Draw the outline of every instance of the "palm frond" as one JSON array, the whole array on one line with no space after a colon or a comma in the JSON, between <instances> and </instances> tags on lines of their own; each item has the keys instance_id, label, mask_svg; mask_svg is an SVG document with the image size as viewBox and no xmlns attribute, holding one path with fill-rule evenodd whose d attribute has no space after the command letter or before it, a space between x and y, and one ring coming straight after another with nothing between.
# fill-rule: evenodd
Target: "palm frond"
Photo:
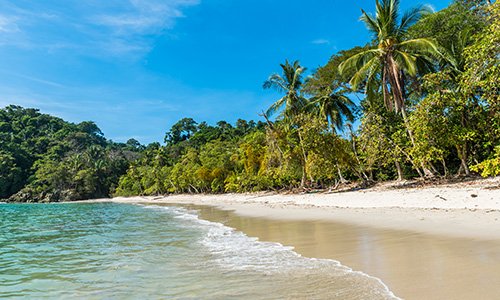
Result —
<instances>
[{"instance_id":1,"label":"palm frond","mask_svg":"<svg viewBox=\"0 0 500 300\"><path fill-rule=\"evenodd\" d=\"M356 106L353 102L352 105L348 105L343 103L343 104L340 105L339 108L341 112L346 118L346 120L350 122L354 122L355 118L354 114L354 110L356 107Z\"/></svg>"},{"instance_id":2,"label":"palm frond","mask_svg":"<svg viewBox=\"0 0 500 300\"><path fill-rule=\"evenodd\" d=\"M374 71L379 64L380 62L378 57L373 57L372 59L367 62L360 68L357 71L351 79L350 82L351 87L352 86L353 90L356 90L361 82L366 78L371 76Z\"/></svg>"},{"instance_id":3,"label":"palm frond","mask_svg":"<svg viewBox=\"0 0 500 300\"><path fill-rule=\"evenodd\" d=\"M416 38L418 39L413 39L404 41L399 43L397 48L403 51L413 51L413 52L429 54L434 55L441 55L437 43L430 39L426 38Z\"/></svg>"},{"instance_id":4,"label":"palm frond","mask_svg":"<svg viewBox=\"0 0 500 300\"><path fill-rule=\"evenodd\" d=\"M303 68L298 65L295 67L294 65L295 71L292 78L291 85L293 88L299 90L302 84L302 75L305 70L305 68Z\"/></svg>"},{"instance_id":5,"label":"palm frond","mask_svg":"<svg viewBox=\"0 0 500 300\"><path fill-rule=\"evenodd\" d=\"M315 112L320 118L324 119L327 123L331 125L332 130L335 132L335 128L341 130L345 119L352 121L354 119L354 115L352 111L355 106L354 102L345 95L346 90L333 90L329 87L321 91L311 99L309 105L313 110L310 112Z\"/></svg>"},{"instance_id":6,"label":"palm frond","mask_svg":"<svg viewBox=\"0 0 500 300\"><path fill-rule=\"evenodd\" d=\"M448 50L443 47L438 47L439 55L438 59L439 58L441 61L442 65L446 64L450 65L452 69L455 69L455 71L458 71L463 67L464 63L464 59L462 55L463 52L461 50L457 54L457 52L453 50L451 51Z\"/></svg>"},{"instance_id":7,"label":"palm frond","mask_svg":"<svg viewBox=\"0 0 500 300\"><path fill-rule=\"evenodd\" d=\"M394 38L397 34L394 29L397 28L398 21L399 17L399 13L400 1L398 0L387 0L387 5L388 5L386 14L387 14L388 21L387 19L387 25L386 32L391 35L389 36L394 36Z\"/></svg>"},{"instance_id":8,"label":"palm frond","mask_svg":"<svg viewBox=\"0 0 500 300\"><path fill-rule=\"evenodd\" d=\"M420 5L418 6L413 8L405 12L401 19L401 21L398 30L400 34L405 34L409 27L413 25L417 22L424 16L433 12L433 10L430 6L426 5Z\"/></svg>"},{"instance_id":9,"label":"palm frond","mask_svg":"<svg viewBox=\"0 0 500 300\"><path fill-rule=\"evenodd\" d=\"M416 76L417 72L416 57L406 52L405 52L397 50L395 52L395 58L399 65L400 63L400 69L402 69L406 71L410 76Z\"/></svg>"},{"instance_id":10,"label":"palm frond","mask_svg":"<svg viewBox=\"0 0 500 300\"><path fill-rule=\"evenodd\" d=\"M424 74L436 72L436 65L434 61L435 60L430 59L426 56L422 56L418 55L416 57L416 61L417 69L420 74Z\"/></svg>"},{"instance_id":11,"label":"palm frond","mask_svg":"<svg viewBox=\"0 0 500 300\"><path fill-rule=\"evenodd\" d=\"M381 29L375 18L367 13L363 10L360 11L362 11L362 15L360 18L361 21L364 22L367 28L374 36L378 38Z\"/></svg>"},{"instance_id":12,"label":"palm frond","mask_svg":"<svg viewBox=\"0 0 500 300\"><path fill-rule=\"evenodd\" d=\"M373 67L377 69L375 69L369 73L368 78L367 76L364 92L368 99L369 98L374 98L369 96L372 91L373 93L380 88L380 69L382 66L381 64L377 64L377 65Z\"/></svg>"},{"instance_id":13,"label":"palm frond","mask_svg":"<svg viewBox=\"0 0 500 300\"><path fill-rule=\"evenodd\" d=\"M280 64L282 71L282 75L274 74L269 77L267 81L264 82L264 89L273 88L280 92L285 94L284 96L271 105L265 113L266 116L269 117L275 114L282 109L281 115L284 119L288 119L303 110L307 103L307 99L301 95L301 87L303 82L302 75L306 68L301 67L299 61L295 61L291 64L287 59L284 64Z\"/></svg>"},{"instance_id":14,"label":"palm frond","mask_svg":"<svg viewBox=\"0 0 500 300\"><path fill-rule=\"evenodd\" d=\"M283 97L281 98L270 106L266 111L265 113L266 117L270 118L272 116L282 108L286 103L286 97Z\"/></svg>"},{"instance_id":15,"label":"palm frond","mask_svg":"<svg viewBox=\"0 0 500 300\"><path fill-rule=\"evenodd\" d=\"M285 80L279 75L277 74L273 74L264 82L263 87L265 89L271 89L271 88L276 90L279 92L283 93L288 91Z\"/></svg>"},{"instance_id":16,"label":"palm frond","mask_svg":"<svg viewBox=\"0 0 500 300\"><path fill-rule=\"evenodd\" d=\"M356 54L348 58L339 65L338 69L340 74L342 75L346 75L346 73L351 71L356 70L363 66L366 62L371 60L374 57L379 56L381 55L381 51L377 48L372 48L374 49L369 49Z\"/></svg>"},{"instance_id":17,"label":"palm frond","mask_svg":"<svg viewBox=\"0 0 500 300\"><path fill-rule=\"evenodd\" d=\"M356 105L351 99L344 95L339 96L339 101L337 101L337 108L341 115L343 115L348 122L353 122L355 117L353 111L356 106Z\"/></svg>"}]
</instances>

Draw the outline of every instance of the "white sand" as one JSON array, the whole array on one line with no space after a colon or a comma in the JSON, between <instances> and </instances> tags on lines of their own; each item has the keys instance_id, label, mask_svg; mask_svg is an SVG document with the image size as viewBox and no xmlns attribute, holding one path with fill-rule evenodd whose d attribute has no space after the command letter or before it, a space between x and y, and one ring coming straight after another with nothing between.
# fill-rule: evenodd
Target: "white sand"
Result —
<instances>
[{"instance_id":1,"label":"white sand","mask_svg":"<svg viewBox=\"0 0 500 300\"><path fill-rule=\"evenodd\" d=\"M414 231L449 236L482 239L500 239L500 177L463 183L419 188L395 188L394 183L369 189L349 192L290 195L272 193L205 195L174 195L163 197L137 197L94 200L133 203L161 203L211 205L224 209L232 210L241 215L278 219L303 220L329 220L367 226Z\"/></svg>"},{"instance_id":2,"label":"white sand","mask_svg":"<svg viewBox=\"0 0 500 300\"><path fill-rule=\"evenodd\" d=\"M309 257L328 258L338 260L355 270L359 270L381 279L397 295L405 299L496 299L499 293L498 269L500 265L498 255L500 247L500 177L492 179L445 185L411 188L402 188L400 183L388 183L364 190L350 192L289 195L272 193L205 195L175 195L163 197L137 197L94 200L127 203L170 204L189 204L213 206L223 210L230 210L244 217L258 217L237 219L231 225L232 215L212 211L217 222L229 222L229 226L235 227L249 235L295 247L297 252ZM338 223L345 223L356 226L344 226Z\"/></svg>"}]
</instances>

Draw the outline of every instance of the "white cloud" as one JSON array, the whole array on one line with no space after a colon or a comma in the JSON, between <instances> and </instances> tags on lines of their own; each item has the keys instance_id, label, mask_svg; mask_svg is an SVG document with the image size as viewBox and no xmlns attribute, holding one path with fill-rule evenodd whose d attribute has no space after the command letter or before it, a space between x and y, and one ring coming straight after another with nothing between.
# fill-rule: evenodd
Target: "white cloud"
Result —
<instances>
[{"instance_id":1,"label":"white cloud","mask_svg":"<svg viewBox=\"0 0 500 300\"><path fill-rule=\"evenodd\" d=\"M183 9L199 4L200 0L137 0L75 1L71 0L65 1L63 5L52 3L42 3L32 0L14 4L10 1L0 0L0 5L4 9L0 17L0 33L14 33L0 38L0 46L8 46L38 49L44 49L48 51L63 51L69 49L81 54L96 56L119 56L130 55L141 56L151 50L155 38L174 27L178 19L184 17Z\"/></svg>"},{"instance_id":2,"label":"white cloud","mask_svg":"<svg viewBox=\"0 0 500 300\"><path fill-rule=\"evenodd\" d=\"M326 39L317 39L315 41L314 39L311 43L313 44L320 45L325 45L330 44L330 41Z\"/></svg>"},{"instance_id":3,"label":"white cloud","mask_svg":"<svg viewBox=\"0 0 500 300\"><path fill-rule=\"evenodd\" d=\"M16 23L16 18L12 17L4 16L5 15L0 15L0 32L5 33L15 32L19 31L19 29Z\"/></svg>"},{"instance_id":4,"label":"white cloud","mask_svg":"<svg viewBox=\"0 0 500 300\"><path fill-rule=\"evenodd\" d=\"M127 11L122 13L101 14L94 17L94 21L98 24L109 27L112 30L121 34L126 33L132 34L136 33L143 34L153 34L164 29L168 29L173 27L177 19L184 17L182 10L183 8L199 4L199 1L182 1L174 0L169 1L147 0L130 0Z\"/></svg>"},{"instance_id":5,"label":"white cloud","mask_svg":"<svg viewBox=\"0 0 500 300\"><path fill-rule=\"evenodd\" d=\"M53 87L60 88L64 87L65 86L59 83L43 79L31 76L29 76L21 74L6 72L2 72L9 75L18 77L24 79L32 81L38 83L46 85Z\"/></svg>"},{"instance_id":6,"label":"white cloud","mask_svg":"<svg viewBox=\"0 0 500 300\"><path fill-rule=\"evenodd\" d=\"M108 27L121 33L129 34L131 29L134 32L145 33L151 30L159 29L163 27L163 20L158 18L143 16L123 15L119 16L109 15L103 15L95 18L97 23Z\"/></svg>"}]
</instances>

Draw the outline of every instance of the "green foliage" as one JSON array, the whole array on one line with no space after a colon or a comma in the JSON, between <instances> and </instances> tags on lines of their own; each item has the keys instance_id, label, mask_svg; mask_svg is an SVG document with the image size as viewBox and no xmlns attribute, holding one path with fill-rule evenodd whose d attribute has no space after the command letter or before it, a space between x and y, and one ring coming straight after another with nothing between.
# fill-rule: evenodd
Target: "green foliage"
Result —
<instances>
[{"instance_id":1,"label":"green foliage","mask_svg":"<svg viewBox=\"0 0 500 300\"><path fill-rule=\"evenodd\" d=\"M194 133L177 140L175 144L173 140L163 147L158 145L153 148L144 150L141 158L131 165L126 175L121 178L115 194L121 196L140 195L154 195L168 193L217 193L235 190L231 186L231 179L240 176L245 176L246 171L250 172L250 161L241 162L239 156L242 150L246 148L245 154L251 155L250 149L253 145L253 136L261 136L260 142L262 142L262 136L263 124L239 119L235 126L223 121L218 122L216 126L211 126L203 122L191 131ZM179 124L187 122L182 121L173 126L175 127ZM189 124L196 124L196 122L190 120ZM237 190L242 191L245 187Z\"/></svg>"},{"instance_id":2,"label":"green foliage","mask_svg":"<svg viewBox=\"0 0 500 300\"><path fill-rule=\"evenodd\" d=\"M165 145L153 143L145 147L132 138L124 144L108 142L96 124L89 122L74 124L40 113L36 110L10 106L0 110L0 197L23 201L58 201L110 196L157 195L169 193L203 193L248 192L302 188L327 188L349 180L386 180L441 175L481 173L484 177L500 175L500 93L498 81L500 77L500 3L487 1L455 1L441 12L433 13L423 5L402 14L399 10L400 0L375 1L376 12L373 16L363 11L362 20L373 35L373 40L365 46L339 51L330 58L329 62L308 76L298 61L281 64L281 74L271 74L263 88L277 90L281 95L264 114L265 122L238 120L234 125L222 120L212 125L189 118L180 119L165 135ZM357 130L351 127L357 116L361 124ZM354 104L353 97L360 97L359 106Z\"/></svg>"},{"instance_id":3,"label":"green foliage","mask_svg":"<svg viewBox=\"0 0 500 300\"><path fill-rule=\"evenodd\" d=\"M5 197L13 194L17 191L22 188L23 184L22 179L23 178L22 169L16 165L15 159L11 153L4 152L0 152L0 174L3 174L0 178L0 197Z\"/></svg>"},{"instance_id":4,"label":"green foliage","mask_svg":"<svg viewBox=\"0 0 500 300\"><path fill-rule=\"evenodd\" d=\"M496 114L496 122L498 122L500 107L500 84L499 86L500 70L499 56L500 50L500 2L497 1L487 9L488 15L488 21L485 29L474 37L474 43L465 49L464 52L466 59L466 70L463 77L462 86L464 89L472 93L477 93L490 104Z\"/></svg>"},{"instance_id":5,"label":"green foliage","mask_svg":"<svg viewBox=\"0 0 500 300\"><path fill-rule=\"evenodd\" d=\"M484 161L479 164L472 166L471 169L475 171L480 173L482 177L496 176L500 175L500 146L496 146L498 147L495 147L495 153L493 157Z\"/></svg>"},{"instance_id":6,"label":"green foliage","mask_svg":"<svg viewBox=\"0 0 500 300\"><path fill-rule=\"evenodd\" d=\"M416 107L411 117L411 124L417 142L413 151L418 161L425 163L432 161L442 163L445 172L447 172L445 159L452 153L456 153L456 155L462 162L461 168L468 174L468 167L471 150L474 146L485 142L483 132L490 128L487 118L489 107L475 97L465 93L458 87L458 83L453 76L445 72L432 73L423 77L426 96Z\"/></svg>"},{"instance_id":7,"label":"green foliage","mask_svg":"<svg viewBox=\"0 0 500 300\"><path fill-rule=\"evenodd\" d=\"M191 118L183 118L172 126L171 130L166 134L165 139L166 143L176 144L183 141L188 140L197 130L197 123Z\"/></svg>"},{"instance_id":8,"label":"green foliage","mask_svg":"<svg viewBox=\"0 0 500 300\"><path fill-rule=\"evenodd\" d=\"M219 122L217 128L224 127L232 132L227 135L216 135L218 139L211 139L199 147L197 136L201 132L213 132L205 130L211 126L205 125L189 138L179 143L185 146L180 156L170 150L179 145L169 144L144 151L141 158L132 164L126 174L121 178L115 194L120 196L141 195L154 195L166 193L211 193L234 192L251 192L263 190L292 188L304 185L306 179L308 185L326 185L336 180L340 169L348 174L354 165L348 142L328 130L328 125L325 120L314 115L298 114L290 121L279 121L266 128L255 126L244 126L255 122L238 121L236 127Z\"/></svg>"},{"instance_id":9,"label":"green foliage","mask_svg":"<svg viewBox=\"0 0 500 300\"><path fill-rule=\"evenodd\" d=\"M133 149L124 144L116 144L108 141L104 138L100 129L92 122L83 122L79 124L68 123L58 118L43 114L35 109L27 109L17 106L9 106L0 110L0 198L10 198L16 201L51 201L74 200L101 197L108 197L118 182L119 177L127 170L129 162L135 158L135 152L141 148L136 142Z\"/></svg>"},{"instance_id":10,"label":"green foliage","mask_svg":"<svg viewBox=\"0 0 500 300\"><path fill-rule=\"evenodd\" d=\"M452 67L463 71L464 59L463 54L464 48L471 44L473 40L473 36L481 31L485 26L485 19L470 8L470 4L465 3L458 1L443 10L426 16L421 20L409 29L408 36L412 38L428 38L434 40L447 54L451 58L453 63ZM437 63L449 64L451 62L444 59Z\"/></svg>"},{"instance_id":11,"label":"green foliage","mask_svg":"<svg viewBox=\"0 0 500 300\"><path fill-rule=\"evenodd\" d=\"M280 117L284 119L287 119L301 112L307 104L307 99L305 99L301 92L303 81L303 73L307 70L300 65L299 61L296 61L291 64L287 59L285 64L281 64L282 71L282 75L276 74L272 74L264 83L263 87L266 89L272 88L285 95L270 106L265 113L268 118L281 110Z\"/></svg>"},{"instance_id":12,"label":"green foliage","mask_svg":"<svg viewBox=\"0 0 500 300\"><path fill-rule=\"evenodd\" d=\"M369 178L373 180L378 178L374 177L375 173L383 174L387 173L395 162L405 160L403 153L404 145L398 144L395 140L397 133L401 131L401 122L396 122L393 114L390 120L391 114L387 113L385 115L372 112L365 115L362 120L359 137L357 137L357 141L360 148L361 169L369 174Z\"/></svg>"},{"instance_id":13,"label":"green foliage","mask_svg":"<svg viewBox=\"0 0 500 300\"><path fill-rule=\"evenodd\" d=\"M423 38L409 39L406 33L411 25L415 24L420 18L430 12L428 7L420 6L410 10L400 16L400 0L385 0L376 2L376 15L371 15L362 10L363 14L360 18L373 36L373 47L353 55L339 65L339 69L342 74L354 73L349 82L356 91L362 82L366 82L366 89L370 89L372 84L380 84L385 105L390 110L405 112L405 93L404 88L406 76L413 77L422 71L431 59L442 56L434 40Z\"/></svg>"},{"instance_id":14,"label":"green foliage","mask_svg":"<svg viewBox=\"0 0 500 300\"><path fill-rule=\"evenodd\" d=\"M264 88L273 88L283 95L265 112L266 124L239 120L235 127L222 121L213 126L183 118L167 135L167 145L153 150L161 153L163 164L157 165L152 154L145 151L145 158L133 164L121 181L116 193L122 195L161 193L165 189L170 193L210 193L289 189L301 187L327 187L345 179L380 180L439 174L446 176L452 172L470 174L469 166L472 162L488 159L483 163L491 166L491 151L499 139L498 128L494 120L496 112L495 108L498 83L491 81L498 65L498 51L485 43L486 37L495 41L495 8L486 11L484 1L457 1L441 12L433 14L425 7L421 6L399 15L399 0L376 1L376 13L373 17L364 11L362 19L375 37L370 45L342 51L332 56L329 62L304 80L305 68L296 61L292 63L288 61L281 65L282 74L272 74L264 84ZM349 138L345 136L344 126L346 121L352 122L358 112L361 116L361 126L357 132L351 131ZM351 99L353 93L365 91L359 112ZM492 70L471 71L474 65L485 61ZM473 76L478 80L467 89L463 84ZM278 114L275 123L268 119L274 114ZM473 57L472 49L483 57Z\"/></svg>"}]
</instances>

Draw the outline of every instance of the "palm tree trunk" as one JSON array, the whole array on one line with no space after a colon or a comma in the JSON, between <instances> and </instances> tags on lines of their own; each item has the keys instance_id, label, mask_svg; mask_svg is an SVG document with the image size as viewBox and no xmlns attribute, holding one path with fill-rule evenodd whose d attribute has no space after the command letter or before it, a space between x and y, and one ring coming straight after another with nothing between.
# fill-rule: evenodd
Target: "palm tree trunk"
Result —
<instances>
[{"instance_id":1,"label":"palm tree trunk","mask_svg":"<svg viewBox=\"0 0 500 300\"><path fill-rule=\"evenodd\" d=\"M446 163L444 159L441 159L441 161L444 171L444 176L447 177L448 175L448 169Z\"/></svg>"},{"instance_id":2,"label":"palm tree trunk","mask_svg":"<svg viewBox=\"0 0 500 300\"><path fill-rule=\"evenodd\" d=\"M383 80L387 80L391 87L392 96L392 100L394 105L393 107L396 112L399 112L403 110L405 106L404 87L404 80L401 71L392 54L388 53L385 59L387 64L384 67ZM385 89L384 97L388 96L388 88ZM386 85L386 81L382 83Z\"/></svg>"},{"instance_id":3,"label":"palm tree trunk","mask_svg":"<svg viewBox=\"0 0 500 300\"><path fill-rule=\"evenodd\" d=\"M457 148L458 152L461 162L461 164L464 169L466 176L470 176L471 175L470 170L467 163L467 152L468 146L467 141L464 141L462 145L458 145ZM467 118L466 111L465 109L462 113L461 120L461 124L463 128L467 128Z\"/></svg>"},{"instance_id":4,"label":"palm tree trunk","mask_svg":"<svg viewBox=\"0 0 500 300\"><path fill-rule=\"evenodd\" d=\"M405 155L408 160L412 165L413 167L417 172L422 179L424 176L424 175L413 160L411 156L403 149L388 137L384 134L385 138L393 145L396 151L398 151L398 150Z\"/></svg>"},{"instance_id":5,"label":"palm tree trunk","mask_svg":"<svg viewBox=\"0 0 500 300\"><path fill-rule=\"evenodd\" d=\"M405 127L413 147L416 147L416 143L414 138L413 133L409 124L408 118L406 113L406 109L404 106L401 110L401 115L402 115Z\"/></svg>"},{"instance_id":6,"label":"palm tree trunk","mask_svg":"<svg viewBox=\"0 0 500 300\"><path fill-rule=\"evenodd\" d=\"M461 163L464 169L466 176L470 176L471 174L470 170L465 159L461 159Z\"/></svg>"},{"instance_id":7,"label":"palm tree trunk","mask_svg":"<svg viewBox=\"0 0 500 300\"><path fill-rule=\"evenodd\" d=\"M303 159L302 174L301 187L302 189L305 185L305 183L307 176L307 155L304 148L302 136L300 130L301 129L297 130L298 134L300 147L302 151Z\"/></svg>"},{"instance_id":8,"label":"palm tree trunk","mask_svg":"<svg viewBox=\"0 0 500 300\"><path fill-rule=\"evenodd\" d=\"M404 124L412 145L415 149L416 143L409 122L406 112L406 107L403 105L401 108L401 114L403 118ZM433 172L422 162L421 165L422 169L424 173L425 177L433 177L435 176Z\"/></svg>"},{"instance_id":9,"label":"palm tree trunk","mask_svg":"<svg viewBox=\"0 0 500 300\"><path fill-rule=\"evenodd\" d=\"M346 125L349 129L351 137L351 143L353 151L354 154L357 162L360 169L360 172L363 178L363 180L369 181L369 179L364 170L363 169L362 164L357 151L357 147L354 134L352 129L352 125L350 124Z\"/></svg>"},{"instance_id":10,"label":"palm tree trunk","mask_svg":"<svg viewBox=\"0 0 500 300\"><path fill-rule=\"evenodd\" d=\"M461 173L460 171L462 170L464 171L466 176L470 176L471 174L470 170L467 163L467 144L465 141L464 144L460 146L457 145L457 150L459 155L458 155L461 161L461 166L459 170L459 174Z\"/></svg>"},{"instance_id":11,"label":"palm tree trunk","mask_svg":"<svg viewBox=\"0 0 500 300\"><path fill-rule=\"evenodd\" d=\"M305 166L303 166L302 169L302 175L300 188L305 188L306 182L306 173Z\"/></svg>"},{"instance_id":12,"label":"palm tree trunk","mask_svg":"<svg viewBox=\"0 0 500 300\"><path fill-rule=\"evenodd\" d=\"M398 181L403 181L404 177L403 179L403 174L401 166L399 161L397 160L396 159L395 164L398 175Z\"/></svg>"},{"instance_id":13,"label":"palm tree trunk","mask_svg":"<svg viewBox=\"0 0 500 300\"><path fill-rule=\"evenodd\" d=\"M416 143L410 126L406 112L405 104L404 87L404 80L402 76L402 73L399 68L392 55L388 54L386 57L387 61L387 66L384 71L385 78L389 81L391 88L394 104L394 108L396 112L401 112L402 118L403 116L404 125L410 139L411 143L414 148L416 147ZM426 177L434 177L434 173L422 163L421 164L422 169Z\"/></svg>"},{"instance_id":14,"label":"palm tree trunk","mask_svg":"<svg viewBox=\"0 0 500 300\"><path fill-rule=\"evenodd\" d=\"M337 168L340 182L343 184L347 183L348 181L344 178L340 169L337 164Z\"/></svg>"},{"instance_id":15,"label":"palm tree trunk","mask_svg":"<svg viewBox=\"0 0 500 300\"><path fill-rule=\"evenodd\" d=\"M268 125L268 127L271 132L275 132L273 123L272 123L264 112L261 114L258 115L264 117ZM277 148L281 155L283 156L283 152L278 143L276 143Z\"/></svg>"}]
</instances>

